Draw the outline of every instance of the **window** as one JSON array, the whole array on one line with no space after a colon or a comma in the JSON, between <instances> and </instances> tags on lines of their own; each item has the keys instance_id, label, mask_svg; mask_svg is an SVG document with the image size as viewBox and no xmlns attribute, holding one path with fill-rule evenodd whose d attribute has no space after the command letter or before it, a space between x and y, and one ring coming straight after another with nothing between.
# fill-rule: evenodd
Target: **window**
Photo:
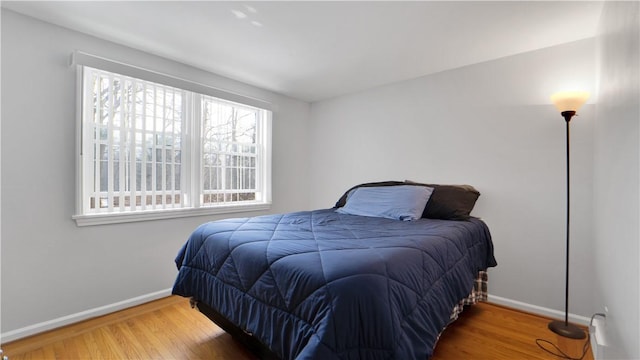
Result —
<instances>
[{"instance_id":1,"label":"window","mask_svg":"<svg viewBox=\"0 0 640 360\"><path fill-rule=\"evenodd\" d=\"M203 204L211 205L219 203L251 201L256 199L256 183L258 152L257 138L260 114L256 109L231 104L212 97L203 97L201 106L203 125L202 141L203 167Z\"/></svg>"},{"instance_id":2,"label":"window","mask_svg":"<svg viewBox=\"0 0 640 360\"><path fill-rule=\"evenodd\" d=\"M270 202L269 189L269 154L270 114L267 110L129 76L84 66L81 68L82 84L79 178L81 185L78 215L74 216L79 225L143 220L221 212L244 211L267 208Z\"/></svg>"}]
</instances>

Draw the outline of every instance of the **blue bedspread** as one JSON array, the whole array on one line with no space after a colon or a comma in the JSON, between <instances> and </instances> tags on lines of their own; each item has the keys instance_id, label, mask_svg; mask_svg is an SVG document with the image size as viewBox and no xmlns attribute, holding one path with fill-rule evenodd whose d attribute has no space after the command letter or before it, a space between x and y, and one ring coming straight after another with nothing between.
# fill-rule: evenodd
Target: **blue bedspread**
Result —
<instances>
[{"instance_id":1,"label":"blue bedspread","mask_svg":"<svg viewBox=\"0 0 640 360\"><path fill-rule=\"evenodd\" d=\"M217 221L204 224L195 230L176 258L179 271L173 290L174 294L191 297L205 303L241 328L255 336L283 359L426 359L430 357L438 335L447 324L454 305L470 293L477 272L496 265L489 230L481 220L455 221L424 219L408 222L378 218L338 214L332 209Z\"/></svg>"}]
</instances>

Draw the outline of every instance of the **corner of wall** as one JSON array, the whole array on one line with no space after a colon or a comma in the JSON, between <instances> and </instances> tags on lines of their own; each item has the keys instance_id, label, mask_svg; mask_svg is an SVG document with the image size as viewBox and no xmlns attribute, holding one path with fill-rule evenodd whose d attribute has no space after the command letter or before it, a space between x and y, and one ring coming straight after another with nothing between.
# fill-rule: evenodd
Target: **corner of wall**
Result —
<instances>
[{"instance_id":1,"label":"corner of wall","mask_svg":"<svg viewBox=\"0 0 640 360\"><path fill-rule=\"evenodd\" d=\"M639 69L640 55L640 2L604 2L597 38L597 88L596 127L594 134L594 245L596 276L594 280L596 291L595 298L597 306L593 311L606 313L608 346L602 348L602 356L606 359L640 359L640 301L640 267L638 263L640 252L638 241L640 233L640 127L637 122L640 117L640 73Z\"/></svg>"}]
</instances>

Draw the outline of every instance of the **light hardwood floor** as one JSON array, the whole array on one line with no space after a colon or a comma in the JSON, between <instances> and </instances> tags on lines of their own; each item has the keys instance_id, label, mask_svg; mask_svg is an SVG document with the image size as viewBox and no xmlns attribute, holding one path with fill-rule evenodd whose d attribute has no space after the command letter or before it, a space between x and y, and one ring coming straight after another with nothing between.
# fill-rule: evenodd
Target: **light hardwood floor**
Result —
<instances>
[{"instance_id":1,"label":"light hardwood floor","mask_svg":"<svg viewBox=\"0 0 640 360\"><path fill-rule=\"evenodd\" d=\"M45 359L213 359L256 360L254 356L245 350L228 335L196 310L191 309L188 300L180 297L173 296L122 311L2 345L5 354L10 360ZM547 339L558 345L563 351L572 357L580 357L585 340L572 340L560 337L547 330L548 319L490 304L482 303L467 309L456 322L448 327L441 337L434 353L433 360L484 359L490 360L545 359L558 359L539 348L534 341L538 338ZM590 349L584 360L593 360Z\"/></svg>"}]
</instances>

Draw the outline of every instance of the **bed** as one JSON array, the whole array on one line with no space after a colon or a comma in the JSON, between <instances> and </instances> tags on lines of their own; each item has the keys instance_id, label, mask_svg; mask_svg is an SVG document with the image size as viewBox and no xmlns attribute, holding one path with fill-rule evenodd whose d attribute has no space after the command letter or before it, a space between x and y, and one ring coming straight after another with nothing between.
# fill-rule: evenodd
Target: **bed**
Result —
<instances>
[{"instance_id":1,"label":"bed","mask_svg":"<svg viewBox=\"0 0 640 360\"><path fill-rule=\"evenodd\" d=\"M428 359L441 332L457 314L463 304L477 301L487 289L478 289L486 283L486 269L496 265L489 229L483 221L466 215L455 220L424 218L423 208L413 222L381 217L355 215L338 211L351 201L348 196L355 190L369 185L361 184L345 193L334 208L209 222L198 227L180 250L175 260L179 270L173 289L174 294L191 298L201 311L228 332L257 349L263 358L298 359Z\"/></svg>"}]
</instances>

